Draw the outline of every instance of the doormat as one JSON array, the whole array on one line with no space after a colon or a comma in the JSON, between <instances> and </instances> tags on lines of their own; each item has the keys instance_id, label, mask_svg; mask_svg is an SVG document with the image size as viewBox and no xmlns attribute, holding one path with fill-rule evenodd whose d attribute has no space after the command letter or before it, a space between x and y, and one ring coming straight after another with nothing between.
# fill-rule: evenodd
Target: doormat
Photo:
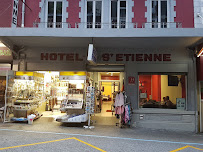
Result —
<instances>
[{"instance_id":1,"label":"doormat","mask_svg":"<svg viewBox=\"0 0 203 152\"><path fill-rule=\"evenodd\" d=\"M106 112L113 112L110 110L106 110Z\"/></svg>"}]
</instances>

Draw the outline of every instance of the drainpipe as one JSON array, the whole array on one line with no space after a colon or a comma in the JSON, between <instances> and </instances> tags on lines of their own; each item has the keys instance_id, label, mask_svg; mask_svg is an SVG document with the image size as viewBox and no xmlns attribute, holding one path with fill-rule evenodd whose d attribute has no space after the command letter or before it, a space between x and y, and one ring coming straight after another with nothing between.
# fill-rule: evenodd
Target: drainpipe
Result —
<instances>
[{"instance_id":1,"label":"drainpipe","mask_svg":"<svg viewBox=\"0 0 203 152\"><path fill-rule=\"evenodd\" d=\"M25 0L23 0L22 7L22 22L21 27L24 27L24 23L25 15Z\"/></svg>"}]
</instances>

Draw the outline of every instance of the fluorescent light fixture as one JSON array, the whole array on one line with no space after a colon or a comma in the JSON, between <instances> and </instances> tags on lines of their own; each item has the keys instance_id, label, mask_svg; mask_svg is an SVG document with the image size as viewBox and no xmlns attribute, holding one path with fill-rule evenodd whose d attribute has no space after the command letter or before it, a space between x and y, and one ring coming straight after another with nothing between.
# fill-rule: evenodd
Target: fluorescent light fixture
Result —
<instances>
[{"instance_id":1,"label":"fluorescent light fixture","mask_svg":"<svg viewBox=\"0 0 203 152\"><path fill-rule=\"evenodd\" d=\"M6 47L1 41L0 42L0 47Z\"/></svg>"},{"instance_id":2,"label":"fluorescent light fixture","mask_svg":"<svg viewBox=\"0 0 203 152\"><path fill-rule=\"evenodd\" d=\"M197 56L198 57L202 55L203 53L203 47L199 52Z\"/></svg>"}]
</instances>

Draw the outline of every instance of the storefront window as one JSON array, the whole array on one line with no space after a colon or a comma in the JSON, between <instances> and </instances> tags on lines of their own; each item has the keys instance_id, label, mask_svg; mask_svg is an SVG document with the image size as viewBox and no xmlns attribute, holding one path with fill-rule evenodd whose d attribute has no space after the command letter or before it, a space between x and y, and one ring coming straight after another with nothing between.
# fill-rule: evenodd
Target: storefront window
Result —
<instances>
[{"instance_id":1,"label":"storefront window","mask_svg":"<svg viewBox=\"0 0 203 152\"><path fill-rule=\"evenodd\" d=\"M185 110L186 108L186 75L184 74L167 74L155 75L151 74L151 75L140 74L139 77L139 107L142 108L157 108L176 109L180 109Z\"/></svg>"}]
</instances>

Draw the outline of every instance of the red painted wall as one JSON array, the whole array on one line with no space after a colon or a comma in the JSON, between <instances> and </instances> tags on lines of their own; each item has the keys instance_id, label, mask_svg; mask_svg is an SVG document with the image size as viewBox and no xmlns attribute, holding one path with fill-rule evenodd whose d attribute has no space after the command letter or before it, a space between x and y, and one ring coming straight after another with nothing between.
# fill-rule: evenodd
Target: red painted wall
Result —
<instances>
[{"instance_id":1,"label":"red painted wall","mask_svg":"<svg viewBox=\"0 0 203 152\"><path fill-rule=\"evenodd\" d=\"M13 6L13 0L0 0L0 27L11 27L12 14Z\"/></svg>"},{"instance_id":2,"label":"red painted wall","mask_svg":"<svg viewBox=\"0 0 203 152\"><path fill-rule=\"evenodd\" d=\"M176 13L175 22L180 22L182 23L182 27L185 28L194 28L194 9L193 0L176 0L176 5L174 9L175 9Z\"/></svg>"},{"instance_id":3,"label":"red painted wall","mask_svg":"<svg viewBox=\"0 0 203 152\"><path fill-rule=\"evenodd\" d=\"M33 23L36 22L40 22L39 15L41 8L39 6L39 2L40 4L41 0L26 0L26 4L30 7L29 8L25 6L25 27L33 27ZM44 22L46 21L41 21Z\"/></svg>"},{"instance_id":4,"label":"red painted wall","mask_svg":"<svg viewBox=\"0 0 203 152\"><path fill-rule=\"evenodd\" d=\"M149 100L149 95L151 95L151 75L139 75L139 83L140 81L143 85L144 86L139 86L139 91L141 88L141 92L144 93L145 93L146 90L147 92L147 96Z\"/></svg>"},{"instance_id":5,"label":"red painted wall","mask_svg":"<svg viewBox=\"0 0 203 152\"><path fill-rule=\"evenodd\" d=\"M75 23L80 23L79 13L81 10L80 6L79 8L79 2L82 0L68 0L69 4L68 8L67 9L68 15L67 22L70 23L72 28L76 27L75 26Z\"/></svg>"},{"instance_id":6,"label":"red painted wall","mask_svg":"<svg viewBox=\"0 0 203 152\"><path fill-rule=\"evenodd\" d=\"M161 75L152 75L152 100L161 101Z\"/></svg>"},{"instance_id":7,"label":"red painted wall","mask_svg":"<svg viewBox=\"0 0 203 152\"><path fill-rule=\"evenodd\" d=\"M134 8L133 6L132 10L134 13L134 18L132 20L133 23L137 23L139 28L141 28L143 23L145 23L147 21L145 17L145 12L147 12L147 8L145 6L145 1L147 0L133 0L134 2Z\"/></svg>"}]
</instances>

